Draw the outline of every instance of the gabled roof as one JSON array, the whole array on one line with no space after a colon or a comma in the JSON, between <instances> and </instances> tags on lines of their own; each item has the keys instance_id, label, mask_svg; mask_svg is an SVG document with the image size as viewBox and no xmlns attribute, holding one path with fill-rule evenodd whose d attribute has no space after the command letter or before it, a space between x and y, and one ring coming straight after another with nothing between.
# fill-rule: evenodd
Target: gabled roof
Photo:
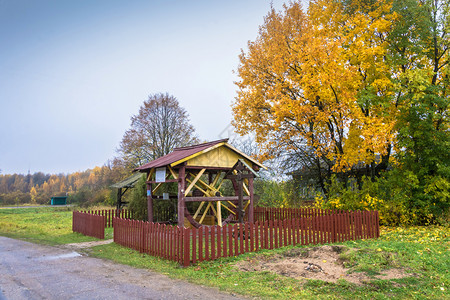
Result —
<instances>
[{"instance_id":1,"label":"gabled roof","mask_svg":"<svg viewBox=\"0 0 450 300\"><path fill-rule=\"evenodd\" d=\"M109 187L116 188L123 188L128 187L126 188L133 187L138 180L142 177L142 174L140 173L136 173L120 182L113 184Z\"/></svg>"},{"instance_id":2,"label":"gabled roof","mask_svg":"<svg viewBox=\"0 0 450 300\"><path fill-rule=\"evenodd\" d=\"M219 147L224 146L230 149L246 159L257 165L262 168L267 169L265 166L243 153L227 143L229 139L222 139L206 143L184 147L176 148L175 147L174 151L166 155L141 166L135 169L135 171L142 171L166 166L170 165L172 167L182 163L200 155L208 152Z\"/></svg>"}]
</instances>

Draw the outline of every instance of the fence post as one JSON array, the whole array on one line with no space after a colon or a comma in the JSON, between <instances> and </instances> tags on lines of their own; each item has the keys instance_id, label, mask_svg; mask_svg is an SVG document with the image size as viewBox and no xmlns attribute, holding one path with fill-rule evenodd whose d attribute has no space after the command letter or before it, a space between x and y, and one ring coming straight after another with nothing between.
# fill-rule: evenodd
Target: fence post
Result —
<instances>
[{"instance_id":1,"label":"fence post","mask_svg":"<svg viewBox=\"0 0 450 300\"><path fill-rule=\"evenodd\" d=\"M376 228L375 237L378 238L380 237L380 217L378 211L375 211L375 224Z\"/></svg>"},{"instance_id":2,"label":"fence post","mask_svg":"<svg viewBox=\"0 0 450 300\"><path fill-rule=\"evenodd\" d=\"M198 251L199 253L199 262L203 261L203 242L204 236L203 231L203 227L201 227L198 229L199 241Z\"/></svg>"},{"instance_id":3,"label":"fence post","mask_svg":"<svg viewBox=\"0 0 450 300\"><path fill-rule=\"evenodd\" d=\"M190 229L188 228L182 228L183 234L184 243L183 248L184 252L183 259L183 266L187 267L188 266L190 265L189 253L190 251Z\"/></svg>"}]
</instances>

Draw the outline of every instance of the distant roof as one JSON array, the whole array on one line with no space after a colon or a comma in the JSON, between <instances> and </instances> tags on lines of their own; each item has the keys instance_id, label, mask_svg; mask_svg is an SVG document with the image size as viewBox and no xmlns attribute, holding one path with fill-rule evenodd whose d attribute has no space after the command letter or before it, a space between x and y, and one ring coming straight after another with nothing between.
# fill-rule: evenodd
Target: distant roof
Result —
<instances>
[{"instance_id":1,"label":"distant roof","mask_svg":"<svg viewBox=\"0 0 450 300\"><path fill-rule=\"evenodd\" d=\"M266 167L260 163L243 153L227 143L229 139L223 139L214 141L185 147L176 148L170 153L166 155L141 166L135 169L135 171L141 171L170 165L172 167L179 164L184 162L192 158L222 146L225 146L248 160L262 168L266 169Z\"/></svg>"},{"instance_id":2,"label":"distant roof","mask_svg":"<svg viewBox=\"0 0 450 300\"><path fill-rule=\"evenodd\" d=\"M138 180L142 177L142 174L140 173L136 173L131 176L121 181L110 186L110 187L115 188L123 188L128 187L126 188L133 187Z\"/></svg>"}]
</instances>

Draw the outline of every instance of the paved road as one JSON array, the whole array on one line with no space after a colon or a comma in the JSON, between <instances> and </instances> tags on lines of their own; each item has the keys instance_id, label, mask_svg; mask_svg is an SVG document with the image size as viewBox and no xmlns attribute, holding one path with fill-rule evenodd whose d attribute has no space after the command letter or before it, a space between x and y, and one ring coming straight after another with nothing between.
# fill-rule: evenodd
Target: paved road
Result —
<instances>
[{"instance_id":1,"label":"paved road","mask_svg":"<svg viewBox=\"0 0 450 300\"><path fill-rule=\"evenodd\" d=\"M72 207L75 205L71 204L66 204L68 205L35 205L17 206L1 206L0 209L10 209L27 208L37 208L50 207L55 208L68 207Z\"/></svg>"},{"instance_id":2,"label":"paved road","mask_svg":"<svg viewBox=\"0 0 450 300\"><path fill-rule=\"evenodd\" d=\"M171 279L164 275L150 271L117 264L104 260L80 255L72 250L29 243L0 236L0 300L9 299L101 299L211 299L241 299L232 295L219 292L218 290L188 283L183 281Z\"/></svg>"}]
</instances>

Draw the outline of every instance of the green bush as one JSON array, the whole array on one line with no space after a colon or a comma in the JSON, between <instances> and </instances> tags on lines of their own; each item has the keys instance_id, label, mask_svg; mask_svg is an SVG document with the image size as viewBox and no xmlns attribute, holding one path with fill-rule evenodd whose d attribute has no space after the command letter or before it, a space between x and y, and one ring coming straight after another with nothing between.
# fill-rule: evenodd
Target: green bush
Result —
<instances>
[{"instance_id":1,"label":"green bush","mask_svg":"<svg viewBox=\"0 0 450 300\"><path fill-rule=\"evenodd\" d=\"M141 220L148 220L146 190L146 185L144 177L141 177L132 190L128 206L134 217L134 219Z\"/></svg>"},{"instance_id":2,"label":"green bush","mask_svg":"<svg viewBox=\"0 0 450 300\"><path fill-rule=\"evenodd\" d=\"M0 194L0 205L18 205L22 204L29 203L31 202L31 198L29 193L25 193L20 191L15 191L10 193ZM51 199L47 198L48 202Z\"/></svg>"},{"instance_id":3,"label":"green bush","mask_svg":"<svg viewBox=\"0 0 450 300\"><path fill-rule=\"evenodd\" d=\"M381 224L394 226L399 225L426 225L436 223L445 225L448 221L449 210L448 201L448 196L449 184L447 180L434 178L434 181L429 183L427 192L419 193L417 191L420 186L419 178L411 173L400 172L397 170L393 170L384 177L380 177L373 181L369 178L363 177L361 188L351 187L347 187L334 176L332 177L331 182L328 186L328 194L326 199L322 196L316 197L316 206L320 208L331 209L356 210L377 210L380 215L380 220Z\"/></svg>"}]
</instances>

